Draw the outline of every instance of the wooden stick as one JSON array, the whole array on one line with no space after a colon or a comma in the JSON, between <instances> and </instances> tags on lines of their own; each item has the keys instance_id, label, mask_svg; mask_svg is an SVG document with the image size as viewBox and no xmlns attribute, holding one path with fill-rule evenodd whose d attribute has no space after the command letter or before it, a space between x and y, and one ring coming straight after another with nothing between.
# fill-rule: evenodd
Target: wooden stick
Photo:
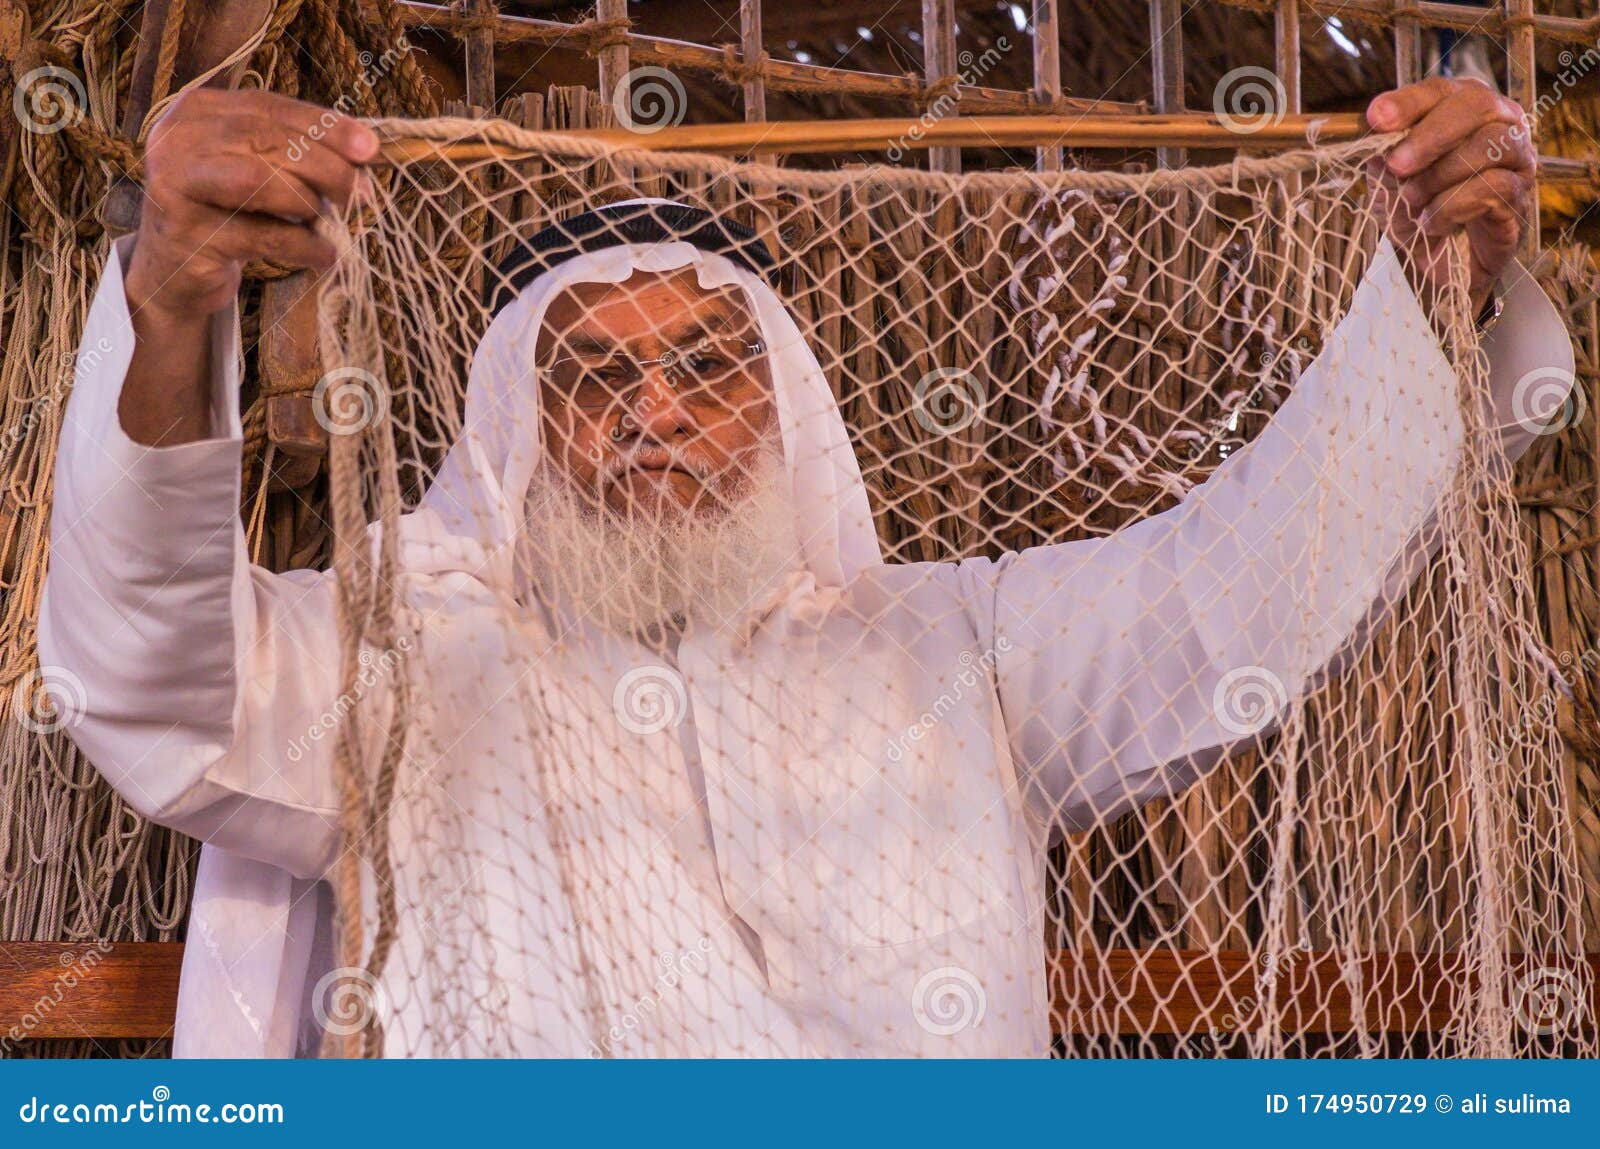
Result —
<instances>
[{"instance_id":1,"label":"wooden stick","mask_svg":"<svg viewBox=\"0 0 1600 1149\"><path fill-rule=\"evenodd\" d=\"M848 121L775 121L762 124L729 123L681 126L644 134L618 129L575 133L613 147L660 151L690 151L737 156L755 151L785 154L815 154L949 146L1014 148L1063 146L1093 148L1191 147L1221 149L1305 147L1313 136L1320 143L1350 142L1370 133L1363 116L1356 113L1284 117L1250 133L1239 132L1209 114L1191 114L1099 117L1073 116L959 117L925 124L916 119L868 119ZM384 145L384 155L393 163L439 157L465 161L515 154L514 149L470 138L452 142L436 142L418 138L394 138Z\"/></svg>"},{"instance_id":2,"label":"wooden stick","mask_svg":"<svg viewBox=\"0 0 1600 1149\"><path fill-rule=\"evenodd\" d=\"M466 86L466 102L493 115L496 102L495 50L495 31L493 26L485 22L464 33ZM480 19L490 12L491 0L470 0L468 10Z\"/></svg>"},{"instance_id":3,"label":"wooden stick","mask_svg":"<svg viewBox=\"0 0 1600 1149\"><path fill-rule=\"evenodd\" d=\"M1054 106L1062 96L1059 13L1057 0L1033 0L1032 25L1034 96L1042 106ZM1060 147L1039 148L1036 153L1036 167L1042 171L1059 171L1063 169L1064 156Z\"/></svg>"},{"instance_id":4,"label":"wooden stick","mask_svg":"<svg viewBox=\"0 0 1600 1149\"><path fill-rule=\"evenodd\" d=\"M940 82L957 78L955 17L953 0L922 0L922 28L924 44L924 71L926 83L930 88ZM959 145L930 147L929 169L936 172L959 173L961 160ZM960 108L953 101L945 105L944 100L960 99L958 89L949 96L941 98L941 102L924 110L927 115L945 116L947 106L950 114L958 114Z\"/></svg>"},{"instance_id":5,"label":"wooden stick","mask_svg":"<svg viewBox=\"0 0 1600 1149\"><path fill-rule=\"evenodd\" d=\"M1149 0L1149 13L1154 104L1158 114L1178 114L1184 110L1185 80L1182 28L1183 0ZM1161 168L1178 168L1184 166L1185 157L1181 149L1163 144L1158 150L1157 163Z\"/></svg>"},{"instance_id":6,"label":"wooden stick","mask_svg":"<svg viewBox=\"0 0 1600 1149\"><path fill-rule=\"evenodd\" d=\"M1537 49L1533 29L1528 22L1533 14L1532 0L1505 0L1505 12L1507 19L1507 92L1528 113L1527 124L1536 126L1535 112L1537 107ZM1534 196L1529 207L1528 225L1522 236L1522 257L1531 264L1541 247L1540 209L1539 197Z\"/></svg>"}]
</instances>

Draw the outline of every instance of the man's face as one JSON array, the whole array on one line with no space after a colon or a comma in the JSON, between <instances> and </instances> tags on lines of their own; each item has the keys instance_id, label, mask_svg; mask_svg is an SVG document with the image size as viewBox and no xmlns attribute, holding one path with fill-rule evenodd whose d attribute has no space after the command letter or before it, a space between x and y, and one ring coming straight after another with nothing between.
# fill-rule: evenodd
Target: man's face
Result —
<instances>
[{"instance_id":1,"label":"man's face","mask_svg":"<svg viewBox=\"0 0 1600 1149\"><path fill-rule=\"evenodd\" d=\"M622 284L576 284L551 301L538 342L542 412L549 454L576 487L613 512L716 514L733 503L773 420L770 374L758 331L736 288L702 289L692 268L672 273L637 272Z\"/></svg>"}]
</instances>

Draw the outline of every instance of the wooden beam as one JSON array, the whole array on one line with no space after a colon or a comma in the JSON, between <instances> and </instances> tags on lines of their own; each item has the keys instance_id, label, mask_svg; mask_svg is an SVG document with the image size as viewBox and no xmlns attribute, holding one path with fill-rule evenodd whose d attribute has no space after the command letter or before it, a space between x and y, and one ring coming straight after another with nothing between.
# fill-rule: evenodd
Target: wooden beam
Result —
<instances>
[{"instance_id":1,"label":"wooden beam","mask_svg":"<svg viewBox=\"0 0 1600 1149\"><path fill-rule=\"evenodd\" d=\"M0 1044L35 1038L158 1038L171 1035L183 949L182 943L104 943L0 942Z\"/></svg>"},{"instance_id":2,"label":"wooden beam","mask_svg":"<svg viewBox=\"0 0 1600 1149\"><path fill-rule=\"evenodd\" d=\"M1312 134L1323 144L1356 140L1369 133L1363 114L1355 113L1285 117L1245 136L1208 114L1193 113L1185 115L1121 117L1039 116L961 117L924 124L917 120L877 119L830 121L773 121L763 124L728 123L678 126L643 135L620 130L574 132L612 147L662 151L689 151L738 156L762 150L786 155L888 150L892 147L959 146L1017 148L1048 146L1103 148L1197 147L1224 150L1306 146ZM404 135L405 121L376 121L390 133L382 151L390 162L409 162L444 157L464 161L518 155L516 147L469 135L449 142Z\"/></svg>"},{"instance_id":3,"label":"wooden beam","mask_svg":"<svg viewBox=\"0 0 1600 1149\"><path fill-rule=\"evenodd\" d=\"M1393 34L1396 62L1396 86L1401 87L1421 79L1422 65L1421 38L1418 23L1414 16L1406 15L1394 19Z\"/></svg>"},{"instance_id":4,"label":"wooden beam","mask_svg":"<svg viewBox=\"0 0 1600 1149\"><path fill-rule=\"evenodd\" d=\"M630 69L630 44L625 40L600 48L597 55L598 67L598 89L603 100L609 100L613 107L628 105L630 100L628 73ZM627 19L627 0L597 0L596 10L598 19L603 22Z\"/></svg>"},{"instance_id":5,"label":"wooden beam","mask_svg":"<svg viewBox=\"0 0 1600 1149\"><path fill-rule=\"evenodd\" d=\"M463 33L465 64L465 101L473 107L483 109L492 114L496 106L495 33L494 25L485 20L494 10L493 0L469 0L468 11L479 22Z\"/></svg>"},{"instance_id":6,"label":"wooden beam","mask_svg":"<svg viewBox=\"0 0 1600 1149\"><path fill-rule=\"evenodd\" d=\"M958 77L954 7L953 0L922 0L925 84L930 88ZM929 170L946 173L960 172L961 161L959 144L930 147ZM960 95L953 89L950 94L936 96L936 103L926 108L925 112L937 114L940 106ZM951 103L950 107L954 115L959 115L959 105Z\"/></svg>"},{"instance_id":7,"label":"wooden beam","mask_svg":"<svg viewBox=\"0 0 1600 1149\"><path fill-rule=\"evenodd\" d=\"M740 61L748 68L762 60L764 51L762 0L740 0ZM761 123L767 120L765 75L755 71L742 82L742 99L744 120L749 123ZM752 158L757 162L770 162L777 157L768 154L758 154Z\"/></svg>"},{"instance_id":8,"label":"wooden beam","mask_svg":"<svg viewBox=\"0 0 1600 1149\"><path fill-rule=\"evenodd\" d=\"M1061 35L1059 20L1058 0L1032 0L1033 89L1036 100L1044 107L1054 106L1063 95L1060 57ZM1052 146L1036 149L1036 168L1041 171L1060 171L1063 167L1064 157L1061 147Z\"/></svg>"},{"instance_id":9,"label":"wooden beam","mask_svg":"<svg viewBox=\"0 0 1600 1149\"><path fill-rule=\"evenodd\" d=\"M1184 1034L1241 1031L1259 1025L1260 1002L1265 991L1258 978L1259 956L1237 951L1113 950L1091 955L1056 954L1049 975L1053 1018L1059 1030L1061 1019L1086 1019L1083 1030L1127 1035ZM1453 1004L1447 988L1466 979L1463 956L1392 953L1363 957L1356 963L1367 1000L1353 1002L1342 970L1345 959L1337 954L1293 951L1277 963L1279 983L1276 992L1285 1031L1334 1034L1362 1030L1402 1034L1439 1032L1452 1021ZM1509 959L1513 976L1544 967L1561 968L1560 960L1520 954ZM1587 1017L1600 1016L1600 954L1589 955L1591 996Z\"/></svg>"},{"instance_id":10,"label":"wooden beam","mask_svg":"<svg viewBox=\"0 0 1600 1149\"><path fill-rule=\"evenodd\" d=\"M86 943L0 942L0 1042L41 1038L154 1038L171 1035L183 949L182 943ZM1084 1032L1146 1035L1233 1032L1252 1026L1263 989L1257 976L1259 956L1237 951L1113 950L1089 955L1056 952L1048 970L1053 1019L1080 1020ZM1334 954L1292 952L1277 964L1285 1030L1336 1033L1359 1029L1396 1033L1437 1032L1450 1022L1453 1004L1444 987L1462 980L1460 955L1385 954L1359 960L1362 984L1370 987L1371 1013L1352 1001L1341 972L1343 959ZM1543 967L1562 968L1561 960L1521 954L1510 959L1513 976ZM1589 955L1590 984L1600 996L1600 954ZM1600 1014L1599 997L1590 1002L1590 1018Z\"/></svg>"},{"instance_id":11,"label":"wooden beam","mask_svg":"<svg viewBox=\"0 0 1600 1149\"><path fill-rule=\"evenodd\" d=\"M1153 103L1157 113L1170 115L1182 112L1185 106L1182 19L1184 0L1148 0L1152 59ZM1185 157L1181 149L1165 146L1158 149L1158 167L1175 168L1183 166Z\"/></svg>"},{"instance_id":12,"label":"wooden beam","mask_svg":"<svg viewBox=\"0 0 1600 1149\"><path fill-rule=\"evenodd\" d=\"M1519 102L1525 113L1524 124L1531 132L1536 124L1534 116L1538 98L1538 79L1537 48L1533 25L1533 0L1504 0L1507 29L1507 94ZM1535 195L1530 206L1528 224L1522 238L1522 258L1531 266L1541 247L1540 199Z\"/></svg>"}]
</instances>

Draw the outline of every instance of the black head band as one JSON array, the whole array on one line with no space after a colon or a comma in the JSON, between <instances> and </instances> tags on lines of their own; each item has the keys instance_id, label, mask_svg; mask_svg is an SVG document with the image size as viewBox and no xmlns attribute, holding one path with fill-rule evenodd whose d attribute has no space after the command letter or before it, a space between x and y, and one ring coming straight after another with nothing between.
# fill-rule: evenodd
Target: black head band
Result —
<instances>
[{"instance_id":1,"label":"black head band","mask_svg":"<svg viewBox=\"0 0 1600 1149\"><path fill-rule=\"evenodd\" d=\"M621 245L684 242L706 252L721 255L758 276L770 279L775 263L769 251L753 231L729 219L722 218L704 209L676 203L640 203L600 207L548 226L519 244L499 262L485 289L485 304L492 318L538 276L579 255Z\"/></svg>"}]
</instances>

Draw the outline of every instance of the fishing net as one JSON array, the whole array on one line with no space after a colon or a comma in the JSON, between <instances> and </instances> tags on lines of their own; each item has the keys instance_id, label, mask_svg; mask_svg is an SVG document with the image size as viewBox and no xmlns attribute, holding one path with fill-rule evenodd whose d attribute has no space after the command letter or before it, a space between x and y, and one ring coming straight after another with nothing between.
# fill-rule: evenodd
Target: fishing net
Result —
<instances>
[{"instance_id":1,"label":"fishing net","mask_svg":"<svg viewBox=\"0 0 1600 1149\"><path fill-rule=\"evenodd\" d=\"M876 167L820 172L627 150L487 121L385 122L391 158L335 230L344 249L321 302L326 374L314 396L329 429L341 682L328 682L337 735L297 741L291 759L338 781L338 968L316 986L332 1050L385 1055L1529 1055L1596 1051L1584 904L1556 715L1564 674L1539 637L1506 452L1561 418L1558 380L1494 380L1475 332L1460 246L1424 242L1366 177L1386 138L1177 172L943 175Z\"/></svg>"}]
</instances>

